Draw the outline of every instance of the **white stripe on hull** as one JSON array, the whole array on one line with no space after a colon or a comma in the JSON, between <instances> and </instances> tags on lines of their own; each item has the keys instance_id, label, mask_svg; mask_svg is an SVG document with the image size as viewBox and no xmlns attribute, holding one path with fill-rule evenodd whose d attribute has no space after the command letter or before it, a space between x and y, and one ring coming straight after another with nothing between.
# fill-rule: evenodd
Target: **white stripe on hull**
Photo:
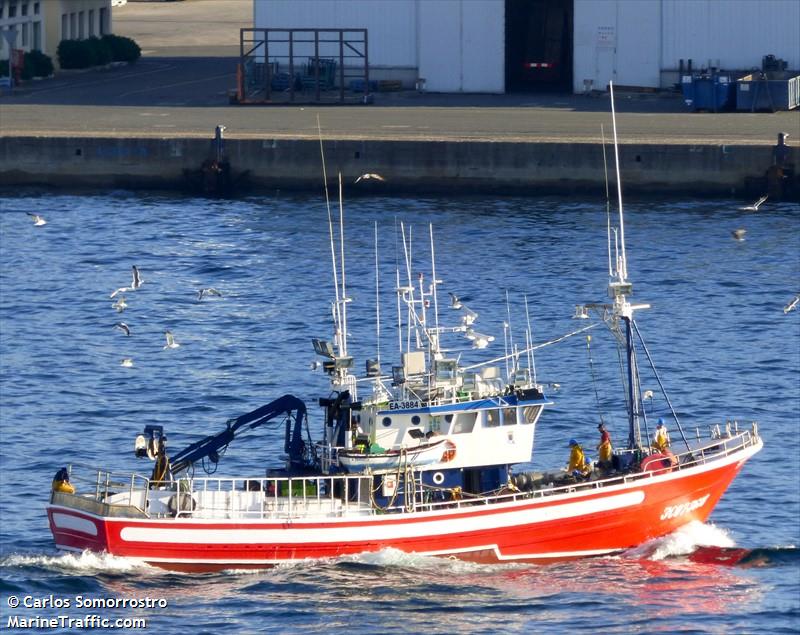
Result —
<instances>
[{"instance_id":1,"label":"white stripe on hull","mask_svg":"<svg viewBox=\"0 0 800 635\"><path fill-rule=\"evenodd\" d=\"M85 518L79 517L72 514L66 514L54 512L52 516L54 525L58 528L71 531L75 531L93 536L98 536L97 525L92 521Z\"/></svg>"},{"instance_id":2,"label":"white stripe on hull","mask_svg":"<svg viewBox=\"0 0 800 635\"><path fill-rule=\"evenodd\" d=\"M155 527L125 526L120 533L121 539L129 543L234 545L247 544L336 544L357 542L386 541L417 537L429 537L506 528L578 517L636 506L645 501L644 491L638 490L599 498L522 510L498 511L477 516L443 517L436 519L397 523L373 522L359 526L339 527L328 525L318 528L287 527L275 529L241 528L241 524L232 529L204 529L196 525L180 527Z\"/></svg>"}]
</instances>

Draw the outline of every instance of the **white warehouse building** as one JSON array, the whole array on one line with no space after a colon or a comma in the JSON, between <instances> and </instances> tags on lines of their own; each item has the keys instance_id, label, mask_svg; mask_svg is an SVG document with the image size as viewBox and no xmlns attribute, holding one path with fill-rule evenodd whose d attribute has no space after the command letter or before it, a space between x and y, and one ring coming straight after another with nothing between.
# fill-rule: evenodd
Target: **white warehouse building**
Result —
<instances>
[{"instance_id":1,"label":"white warehouse building","mask_svg":"<svg viewBox=\"0 0 800 635\"><path fill-rule=\"evenodd\" d=\"M618 85L654 88L666 88L677 82L680 65L691 60L695 69L710 66L732 71L760 68L764 55L784 60L790 70L800 70L800 0L254 0L254 28L259 29L368 29L370 78L400 80L409 88L422 79L427 90L437 92L472 92L495 93L543 90L582 92L588 88L604 90L611 79Z\"/></svg>"}]
</instances>

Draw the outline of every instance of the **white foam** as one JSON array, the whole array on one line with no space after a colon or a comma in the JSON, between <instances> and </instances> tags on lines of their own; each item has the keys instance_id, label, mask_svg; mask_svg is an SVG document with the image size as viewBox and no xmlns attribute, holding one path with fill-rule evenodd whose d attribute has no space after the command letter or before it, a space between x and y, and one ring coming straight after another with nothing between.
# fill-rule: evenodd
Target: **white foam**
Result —
<instances>
[{"instance_id":1,"label":"white foam","mask_svg":"<svg viewBox=\"0 0 800 635\"><path fill-rule=\"evenodd\" d=\"M669 535L649 541L625 553L626 557L660 560L670 557L687 555L693 552L699 547L716 547L729 548L734 547L735 543L726 531L712 524L708 524L697 521L692 521Z\"/></svg>"},{"instance_id":2,"label":"white foam","mask_svg":"<svg viewBox=\"0 0 800 635\"><path fill-rule=\"evenodd\" d=\"M409 553L393 548L387 548L374 552L366 552L338 558L338 562L351 562L383 567L408 568L425 571L444 572L459 574L479 571L484 572L497 569L506 571L510 568L519 567L527 567L528 565L516 563L488 564L480 564L459 559L453 556L430 556L413 553Z\"/></svg>"},{"instance_id":3,"label":"white foam","mask_svg":"<svg viewBox=\"0 0 800 635\"><path fill-rule=\"evenodd\" d=\"M136 570L157 570L142 561L115 556L105 553L97 553L89 551L84 551L80 553L66 553L55 556L12 554L0 560L0 567L41 567L47 569L68 572L126 572Z\"/></svg>"}]
</instances>

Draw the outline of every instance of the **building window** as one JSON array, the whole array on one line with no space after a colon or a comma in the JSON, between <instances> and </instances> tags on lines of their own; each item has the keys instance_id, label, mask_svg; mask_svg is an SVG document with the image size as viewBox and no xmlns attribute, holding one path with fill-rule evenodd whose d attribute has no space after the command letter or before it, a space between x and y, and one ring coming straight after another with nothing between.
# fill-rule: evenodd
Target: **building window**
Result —
<instances>
[{"instance_id":1,"label":"building window","mask_svg":"<svg viewBox=\"0 0 800 635\"><path fill-rule=\"evenodd\" d=\"M84 11L80 11L78 14L78 33L79 35L78 39L84 39L85 35L84 20Z\"/></svg>"},{"instance_id":2,"label":"building window","mask_svg":"<svg viewBox=\"0 0 800 635\"><path fill-rule=\"evenodd\" d=\"M99 9L99 33L101 36L109 32L108 19L108 9L104 7Z\"/></svg>"},{"instance_id":3,"label":"building window","mask_svg":"<svg viewBox=\"0 0 800 635\"><path fill-rule=\"evenodd\" d=\"M40 3L38 2L34 2L33 7L33 11L34 15L39 15L40 13Z\"/></svg>"},{"instance_id":4,"label":"building window","mask_svg":"<svg viewBox=\"0 0 800 635\"><path fill-rule=\"evenodd\" d=\"M21 5L21 16L27 16L28 14L28 3L26 2Z\"/></svg>"},{"instance_id":5,"label":"building window","mask_svg":"<svg viewBox=\"0 0 800 635\"><path fill-rule=\"evenodd\" d=\"M76 39L78 30L77 29L77 14L73 12L70 15L70 39Z\"/></svg>"},{"instance_id":6,"label":"building window","mask_svg":"<svg viewBox=\"0 0 800 635\"><path fill-rule=\"evenodd\" d=\"M12 2L9 4L8 17L12 18L16 17L17 9L17 7L16 2Z\"/></svg>"},{"instance_id":7,"label":"building window","mask_svg":"<svg viewBox=\"0 0 800 635\"><path fill-rule=\"evenodd\" d=\"M61 17L61 40L69 39L68 24L68 14L64 13Z\"/></svg>"},{"instance_id":8,"label":"building window","mask_svg":"<svg viewBox=\"0 0 800 635\"><path fill-rule=\"evenodd\" d=\"M33 42L32 49L42 51L41 32L41 21L37 21L32 23Z\"/></svg>"},{"instance_id":9,"label":"building window","mask_svg":"<svg viewBox=\"0 0 800 635\"><path fill-rule=\"evenodd\" d=\"M22 23L21 26L21 46L25 49L28 45L28 23Z\"/></svg>"},{"instance_id":10,"label":"building window","mask_svg":"<svg viewBox=\"0 0 800 635\"><path fill-rule=\"evenodd\" d=\"M88 11L88 32L90 38L95 35L94 13L94 9Z\"/></svg>"}]
</instances>

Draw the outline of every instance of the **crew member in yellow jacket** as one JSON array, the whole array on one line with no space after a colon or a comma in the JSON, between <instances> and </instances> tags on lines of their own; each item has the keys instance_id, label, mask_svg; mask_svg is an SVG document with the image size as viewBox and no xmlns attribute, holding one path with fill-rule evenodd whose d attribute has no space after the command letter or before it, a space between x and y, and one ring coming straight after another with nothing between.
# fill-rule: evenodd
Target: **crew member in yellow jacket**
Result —
<instances>
[{"instance_id":1,"label":"crew member in yellow jacket","mask_svg":"<svg viewBox=\"0 0 800 635\"><path fill-rule=\"evenodd\" d=\"M655 450L661 453L665 453L670 445L670 439L669 434L665 425L663 419L659 418L656 429L655 437L652 446Z\"/></svg>"},{"instance_id":2,"label":"crew member in yellow jacket","mask_svg":"<svg viewBox=\"0 0 800 635\"><path fill-rule=\"evenodd\" d=\"M600 442L597 447L598 453L598 458L599 466L604 469L610 469L612 466L612 459L613 449L610 434L606 429L604 423L601 422L598 426L601 436Z\"/></svg>"},{"instance_id":3,"label":"crew member in yellow jacket","mask_svg":"<svg viewBox=\"0 0 800 635\"><path fill-rule=\"evenodd\" d=\"M61 468L56 474L52 483L52 492L60 492L74 494L75 490L74 486L69 481L69 471L65 468Z\"/></svg>"},{"instance_id":4,"label":"crew member in yellow jacket","mask_svg":"<svg viewBox=\"0 0 800 635\"><path fill-rule=\"evenodd\" d=\"M567 470L568 474L573 474L588 475L591 471L591 465L587 460L581 447L575 439L571 439L569 442L570 452L569 464Z\"/></svg>"}]
</instances>

